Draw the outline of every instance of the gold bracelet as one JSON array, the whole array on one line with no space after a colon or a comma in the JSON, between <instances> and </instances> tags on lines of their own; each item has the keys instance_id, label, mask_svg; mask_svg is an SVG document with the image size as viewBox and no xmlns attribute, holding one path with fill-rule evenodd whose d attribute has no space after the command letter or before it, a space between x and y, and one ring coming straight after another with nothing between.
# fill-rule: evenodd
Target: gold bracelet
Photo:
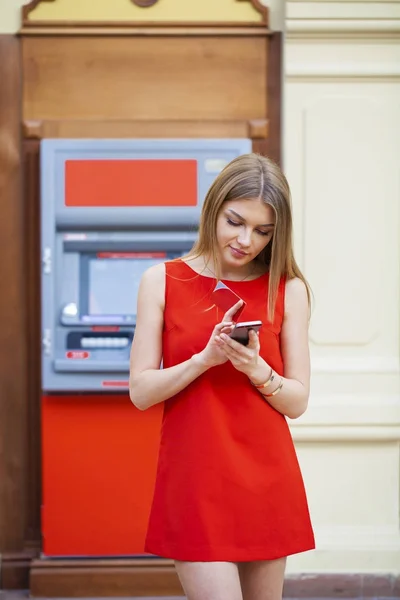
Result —
<instances>
[{"instance_id":1,"label":"gold bracelet","mask_svg":"<svg viewBox=\"0 0 400 600\"><path fill-rule=\"evenodd\" d=\"M250 380L253 386L257 389L263 389L269 386L274 380L276 375L272 368L271 367L271 372L269 377L267 381L263 384L257 385L259 384L255 384Z\"/></svg>"},{"instance_id":2,"label":"gold bracelet","mask_svg":"<svg viewBox=\"0 0 400 600\"><path fill-rule=\"evenodd\" d=\"M279 386L274 391L269 394L261 394L265 397L268 398L274 396L279 393L283 386L284 380L282 376L281 379Z\"/></svg>"}]
</instances>

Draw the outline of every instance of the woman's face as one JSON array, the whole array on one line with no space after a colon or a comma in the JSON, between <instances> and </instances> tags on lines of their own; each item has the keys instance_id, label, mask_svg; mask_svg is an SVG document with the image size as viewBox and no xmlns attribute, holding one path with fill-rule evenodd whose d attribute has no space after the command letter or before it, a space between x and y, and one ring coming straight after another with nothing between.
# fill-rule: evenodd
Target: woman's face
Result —
<instances>
[{"instance_id":1,"label":"woman's face","mask_svg":"<svg viewBox=\"0 0 400 600\"><path fill-rule=\"evenodd\" d=\"M240 199L224 202L217 219L217 242L221 260L225 265L233 268L242 266L251 262L271 241L275 223L275 214L273 208L258 199Z\"/></svg>"}]
</instances>

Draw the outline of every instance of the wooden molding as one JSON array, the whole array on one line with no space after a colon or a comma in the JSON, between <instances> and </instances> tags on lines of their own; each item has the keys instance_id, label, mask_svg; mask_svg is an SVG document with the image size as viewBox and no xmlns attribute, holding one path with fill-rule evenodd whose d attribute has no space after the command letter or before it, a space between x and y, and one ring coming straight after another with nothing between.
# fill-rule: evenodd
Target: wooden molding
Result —
<instances>
[{"instance_id":1,"label":"wooden molding","mask_svg":"<svg viewBox=\"0 0 400 600\"><path fill-rule=\"evenodd\" d=\"M145 8L150 7L157 3L159 1L157 0L131 0L132 3L139 7Z\"/></svg>"},{"instance_id":2,"label":"wooden molding","mask_svg":"<svg viewBox=\"0 0 400 600\"><path fill-rule=\"evenodd\" d=\"M34 139L39 140L43 138L43 125L42 121L24 121L22 125L23 137L29 139Z\"/></svg>"},{"instance_id":3,"label":"wooden molding","mask_svg":"<svg viewBox=\"0 0 400 600\"><path fill-rule=\"evenodd\" d=\"M256 139L267 139L268 135L269 124L268 119L258 119L249 121L248 126L248 137L253 140Z\"/></svg>"},{"instance_id":4,"label":"wooden molding","mask_svg":"<svg viewBox=\"0 0 400 600\"><path fill-rule=\"evenodd\" d=\"M131 559L88 559L52 560L40 559L32 561L30 576L30 595L34 597L74 597L159 596L182 596L183 592L176 573L173 561L156 558L133 558Z\"/></svg>"},{"instance_id":5,"label":"wooden molding","mask_svg":"<svg viewBox=\"0 0 400 600\"><path fill-rule=\"evenodd\" d=\"M236 138L249 137L249 123L244 120L169 120L165 119L161 120L88 119L84 120L66 118L58 120L45 119L41 121L23 121L22 126L24 138L28 140L40 140L46 138L71 138L75 139L84 138L102 139L109 138L129 139L134 138L196 138Z\"/></svg>"},{"instance_id":6,"label":"wooden molding","mask_svg":"<svg viewBox=\"0 0 400 600\"><path fill-rule=\"evenodd\" d=\"M231 36L238 37L265 37L271 35L271 31L260 23L228 23L223 24L217 23L160 23L156 22L136 23L132 24L127 22L119 23L81 22L59 22L50 21L32 23L26 22L19 33L23 36L51 36L55 37L68 36L82 36L86 37L95 36L118 36L167 37L198 37L202 36L227 37Z\"/></svg>"},{"instance_id":7,"label":"wooden molding","mask_svg":"<svg viewBox=\"0 0 400 600\"><path fill-rule=\"evenodd\" d=\"M2 577L0 589L11 590L24 590L29 589L29 573L32 560L39 555L39 551L24 551L20 552L9 552L2 554Z\"/></svg>"}]
</instances>

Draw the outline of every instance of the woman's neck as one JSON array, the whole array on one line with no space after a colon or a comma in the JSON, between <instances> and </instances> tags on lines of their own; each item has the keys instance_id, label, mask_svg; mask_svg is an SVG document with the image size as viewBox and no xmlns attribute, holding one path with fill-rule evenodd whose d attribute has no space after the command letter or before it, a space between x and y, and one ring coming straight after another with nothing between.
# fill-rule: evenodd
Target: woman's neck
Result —
<instances>
[{"instance_id":1,"label":"woman's neck","mask_svg":"<svg viewBox=\"0 0 400 600\"><path fill-rule=\"evenodd\" d=\"M265 272L260 264L254 260L246 265L239 269L233 269L223 265L223 264L220 265L219 272L211 257L208 259L203 256L193 258L189 258L187 261L194 270L201 274L212 278L235 281L240 281L257 277Z\"/></svg>"}]
</instances>

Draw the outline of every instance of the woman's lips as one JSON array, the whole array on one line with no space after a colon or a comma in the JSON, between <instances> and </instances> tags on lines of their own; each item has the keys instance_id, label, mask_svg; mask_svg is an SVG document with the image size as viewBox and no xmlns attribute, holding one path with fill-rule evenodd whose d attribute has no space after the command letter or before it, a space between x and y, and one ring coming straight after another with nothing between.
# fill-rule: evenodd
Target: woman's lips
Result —
<instances>
[{"instance_id":1,"label":"woman's lips","mask_svg":"<svg viewBox=\"0 0 400 600\"><path fill-rule=\"evenodd\" d=\"M240 257L241 258L247 256L247 253L243 251L238 249L231 246L229 246L233 255L236 257Z\"/></svg>"}]
</instances>

